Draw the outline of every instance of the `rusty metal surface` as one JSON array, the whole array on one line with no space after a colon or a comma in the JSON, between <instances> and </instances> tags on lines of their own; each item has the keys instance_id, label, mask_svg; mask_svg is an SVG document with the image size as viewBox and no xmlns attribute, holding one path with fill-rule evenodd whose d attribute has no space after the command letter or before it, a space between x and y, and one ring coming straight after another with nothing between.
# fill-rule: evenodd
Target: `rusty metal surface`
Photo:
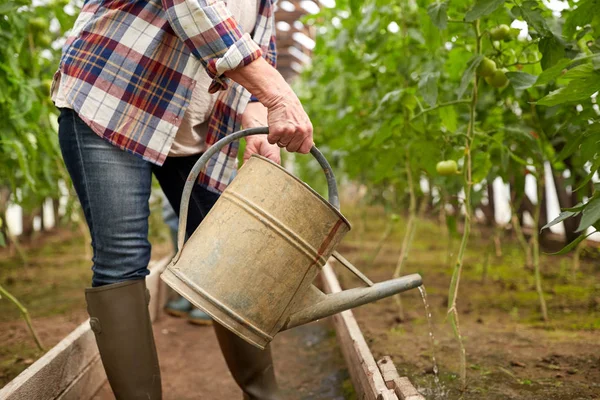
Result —
<instances>
[{"instance_id":1,"label":"rusty metal surface","mask_svg":"<svg viewBox=\"0 0 600 400\"><path fill-rule=\"evenodd\" d=\"M324 169L328 184L330 203L324 199L307 185L277 164L263 157L253 156L244 165L197 229L184 244L184 238L190 194L199 172L207 160L224 145L243 136L268 132L267 128L256 128L234 133L215 144L198 161L188 177L182 197L179 233L179 251L161 277L171 287L223 325L250 343L262 348L284 327L289 328L421 285L421 277L416 275L376 284L371 287L354 289L326 297L311 284L343 237L350 229L350 224L340 212L335 178L327 161L315 147L310 151ZM345 261L344 265L368 284L373 283L338 254Z\"/></svg>"}]
</instances>

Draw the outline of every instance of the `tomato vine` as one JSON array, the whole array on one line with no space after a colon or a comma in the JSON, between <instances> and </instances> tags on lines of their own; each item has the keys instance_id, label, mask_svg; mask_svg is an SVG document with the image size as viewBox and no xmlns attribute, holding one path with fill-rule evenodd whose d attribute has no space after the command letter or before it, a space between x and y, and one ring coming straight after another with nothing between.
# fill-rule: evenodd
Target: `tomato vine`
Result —
<instances>
[{"instance_id":1,"label":"tomato vine","mask_svg":"<svg viewBox=\"0 0 600 400\"><path fill-rule=\"evenodd\" d=\"M455 262L449 293L448 316L459 341L462 383L466 383L466 364L456 306L462 269L475 210L486 210L493 181L498 178L510 185L513 213L512 222L529 264L533 267L541 319L548 320L539 261L540 243L536 232L528 240L521 228L524 213L532 216L532 232L564 221L567 244L563 253L576 247L591 230L600 229L600 185L590 183L600 167L600 109L595 99L600 88L600 14L595 12L596 0L568 1L566 10L551 10L547 3L530 0L485 0L465 1L398 0L392 3L382 0L370 0L360 3L339 0L335 6L307 19L318 31L312 64L297 84L314 124L317 141L335 161L337 168L351 178L365 184L375 193L384 193L392 187L410 210L414 209L413 182L426 181L434 193L429 207L437 207L447 220L449 231L456 231L456 219L463 216L462 238ZM563 213L551 223L546 208L546 171L550 172ZM525 193L525 178L527 174L536 179L535 195ZM410 243L411 225L404 242ZM403 246L400 266L407 254ZM495 224L493 213L485 216Z\"/></svg>"}]
</instances>

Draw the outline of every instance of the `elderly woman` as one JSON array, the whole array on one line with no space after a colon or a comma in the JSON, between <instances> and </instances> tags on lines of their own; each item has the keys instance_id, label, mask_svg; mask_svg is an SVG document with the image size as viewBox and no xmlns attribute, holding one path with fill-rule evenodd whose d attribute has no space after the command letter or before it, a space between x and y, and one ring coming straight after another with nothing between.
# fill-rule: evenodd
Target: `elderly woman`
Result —
<instances>
[{"instance_id":1,"label":"elderly woman","mask_svg":"<svg viewBox=\"0 0 600 400\"><path fill-rule=\"evenodd\" d=\"M158 399L162 398L159 366L147 306L148 297L145 282L150 254L148 231L149 199L153 173L177 213L184 182L191 168L202 152L221 138L240 128L269 124L270 135L247 138L246 157L257 153L279 162L279 147L307 154L312 145L312 126L296 95L273 66L276 58L274 32L273 0L176 0L87 0L65 45L52 90L52 98L59 109L59 140L63 156L89 225L94 253L92 287L85 290L91 324L109 381L117 399ZM270 350L260 351L215 323L218 340L228 365L246 399L277 399ZM236 164L237 144L232 144L218 153L203 172L194 191L188 221L189 233L193 232L232 178Z\"/></svg>"}]
</instances>

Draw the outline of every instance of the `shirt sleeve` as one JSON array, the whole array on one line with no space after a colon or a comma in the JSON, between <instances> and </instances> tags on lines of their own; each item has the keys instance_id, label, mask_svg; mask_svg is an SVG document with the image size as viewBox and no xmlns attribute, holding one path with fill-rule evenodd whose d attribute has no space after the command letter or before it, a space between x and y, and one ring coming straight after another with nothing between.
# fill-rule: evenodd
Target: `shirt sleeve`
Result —
<instances>
[{"instance_id":1,"label":"shirt sleeve","mask_svg":"<svg viewBox=\"0 0 600 400\"><path fill-rule=\"evenodd\" d=\"M176 35L181 39L195 57L201 61L206 68L208 75L213 79L208 92L213 93L228 87L228 80L223 74L227 71L244 66L262 56L262 52L258 44L254 42L248 33L244 33L223 1L217 0L161 0L162 5L166 12L167 18Z\"/></svg>"}]
</instances>

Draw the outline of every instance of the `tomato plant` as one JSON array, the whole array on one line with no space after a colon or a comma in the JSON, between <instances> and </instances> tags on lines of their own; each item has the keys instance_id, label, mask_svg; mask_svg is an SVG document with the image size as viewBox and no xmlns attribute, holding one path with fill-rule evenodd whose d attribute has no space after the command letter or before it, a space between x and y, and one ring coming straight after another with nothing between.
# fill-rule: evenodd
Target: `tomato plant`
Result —
<instances>
[{"instance_id":1,"label":"tomato plant","mask_svg":"<svg viewBox=\"0 0 600 400\"><path fill-rule=\"evenodd\" d=\"M8 201L19 204L27 211L38 208L46 198L59 198L58 183L64 176L56 132L56 110L49 97L50 83L60 56L60 39L66 30L71 28L75 12L66 13L64 2L50 2L35 6L25 0L11 0L0 4L0 117L4 123L0 127L0 222L4 221ZM0 223L0 245L9 237L6 223Z\"/></svg>"},{"instance_id":2,"label":"tomato plant","mask_svg":"<svg viewBox=\"0 0 600 400\"><path fill-rule=\"evenodd\" d=\"M342 1L307 20L318 31L312 64L298 85L315 127L315 134L319 145L329 151L341 172L374 188L393 187L397 192L409 194L409 227L406 234L408 244L414 230L415 196L420 194L414 183L424 178L441 194L432 200L442 213L449 198L459 198L461 204L454 204L454 218L463 215L462 237L449 290L448 317L459 343L461 360L461 379L464 385L466 374L466 359L456 306L465 251L467 247L475 208L480 207L487 188L496 177L511 185L513 221L520 233L521 215L524 209L532 216L534 233L548 220L545 204L546 176L551 175L557 189L560 205L568 209L554 222L565 221L567 241L571 241L591 227L600 226L600 196L590 181L600 166L600 146L599 110L595 97L600 88L600 16L596 0L569 1L567 9L559 13L540 1L495 0L457 1L402 0L394 1L368 0L363 3ZM548 320L539 265L539 237L536 233L528 240L521 234L523 246L533 265L542 319ZM525 194L525 169L536 181L536 198ZM445 173L453 169L443 160L457 160L463 177Z\"/></svg>"}]
</instances>

